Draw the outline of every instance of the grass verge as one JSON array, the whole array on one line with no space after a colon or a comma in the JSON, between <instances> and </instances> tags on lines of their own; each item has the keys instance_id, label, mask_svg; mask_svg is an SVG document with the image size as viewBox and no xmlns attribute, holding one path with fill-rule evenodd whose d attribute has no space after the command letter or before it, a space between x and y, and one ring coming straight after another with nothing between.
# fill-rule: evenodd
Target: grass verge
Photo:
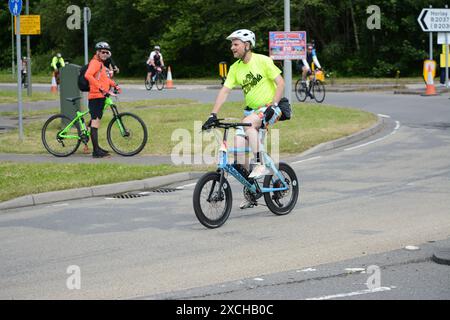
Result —
<instances>
[{"instance_id":1,"label":"grass verge","mask_svg":"<svg viewBox=\"0 0 450 320\"><path fill-rule=\"evenodd\" d=\"M49 92L46 92L34 91L31 97L29 97L28 98L26 89L22 90L22 94L23 102L49 101L55 100L55 101L59 99L59 95L54 94ZM17 103L18 99L17 98L17 91L15 90L3 90L1 91L0 92L0 104L7 104ZM0 106L0 111L1 109L1 105Z\"/></svg>"},{"instance_id":2,"label":"grass verge","mask_svg":"<svg viewBox=\"0 0 450 320\"><path fill-rule=\"evenodd\" d=\"M199 129L211 111L211 106L206 104L200 104L184 99L168 101L139 101L121 104L119 110L135 113L143 119L147 126L149 139L147 144L141 154L152 155L164 155L171 154L175 147L179 146L181 142L188 142L192 145L183 149L192 154L201 142L204 149L207 144L203 142L212 140L206 135L198 140ZM348 108L339 108L322 104L293 104L294 117L289 121L276 123L275 129L280 129L280 153L300 153L320 143L346 136L373 125L377 120L376 116L370 113ZM0 134L0 153L35 154L47 154L41 142L41 128L48 117L57 110L38 111L24 112L24 140L19 142L17 129ZM226 103L221 110L220 117L229 117L237 119L242 119L242 108L241 103ZM103 147L107 147L106 134L107 125L111 118L111 112L107 111L104 115L99 133L100 143ZM77 152L82 153L81 147Z\"/></svg>"},{"instance_id":3,"label":"grass verge","mask_svg":"<svg viewBox=\"0 0 450 320\"><path fill-rule=\"evenodd\" d=\"M166 165L152 166L124 165L103 163L93 164L20 164L8 162L0 164L0 202L24 195L126 181L142 179L179 172L205 169L207 167L179 166ZM119 110L136 113L147 123L149 138L148 143L141 154L154 155L166 155L181 149L188 154L193 154L195 150L215 149L216 144L211 133L202 135L199 129L211 110L211 105L199 104L189 100L180 99L176 100L151 100L122 103ZM318 144L346 136L374 125L377 120L376 116L368 112L322 104L293 104L294 114L292 120L277 123L272 132L279 132L279 153L283 156L300 153ZM17 130L0 133L0 153L47 154L42 144L40 134L42 126L46 119L58 110L26 111L24 117L24 140L19 142ZM242 103L226 103L221 110L220 118L231 117L239 121L242 116ZM106 135L106 128L112 114L108 111L103 118L100 133L100 145L107 148ZM229 136L230 147L233 139ZM82 153L81 147L77 152Z\"/></svg>"},{"instance_id":4,"label":"grass verge","mask_svg":"<svg viewBox=\"0 0 450 320\"><path fill-rule=\"evenodd\" d=\"M101 163L102 164L53 164L50 166L47 164L29 164L6 162L2 162L0 166L0 201L4 201L25 195L61 190L107 184L133 180L140 180L148 178L182 172L205 169L200 167L186 166L157 165L149 166L126 165Z\"/></svg>"}]
</instances>

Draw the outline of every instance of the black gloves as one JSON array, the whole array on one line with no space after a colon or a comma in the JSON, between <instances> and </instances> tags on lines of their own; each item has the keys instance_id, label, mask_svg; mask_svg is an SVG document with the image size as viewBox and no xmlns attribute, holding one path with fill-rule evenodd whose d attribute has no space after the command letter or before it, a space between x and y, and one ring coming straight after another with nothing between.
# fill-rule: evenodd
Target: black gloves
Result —
<instances>
[{"instance_id":1,"label":"black gloves","mask_svg":"<svg viewBox=\"0 0 450 320\"><path fill-rule=\"evenodd\" d=\"M275 112L273 108L271 107L273 106L268 106L270 107L267 107L264 113L265 120L266 124L271 119Z\"/></svg>"},{"instance_id":2,"label":"black gloves","mask_svg":"<svg viewBox=\"0 0 450 320\"><path fill-rule=\"evenodd\" d=\"M211 114L207 121L203 124L202 129L202 130L206 130L210 129L211 126L218 120L216 115L215 113L211 113Z\"/></svg>"}]
</instances>

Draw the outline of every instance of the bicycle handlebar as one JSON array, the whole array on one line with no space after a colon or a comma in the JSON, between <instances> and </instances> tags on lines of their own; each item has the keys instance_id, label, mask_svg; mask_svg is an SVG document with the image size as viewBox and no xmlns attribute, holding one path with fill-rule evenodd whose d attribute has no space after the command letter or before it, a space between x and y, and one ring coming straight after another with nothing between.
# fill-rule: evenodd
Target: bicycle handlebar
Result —
<instances>
[{"instance_id":1,"label":"bicycle handlebar","mask_svg":"<svg viewBox=\"0 0 450 320\"><path fill-rule=\"evenodd\" d=\"M210 127L202 130L208 130L212 128L219 128L226 129L235 128L241 126L248 127L253 125L250 123L232 123L220 122L221 120L225 120L223 119L219 119L209 126Z\"/></svg>"}]
</instances>

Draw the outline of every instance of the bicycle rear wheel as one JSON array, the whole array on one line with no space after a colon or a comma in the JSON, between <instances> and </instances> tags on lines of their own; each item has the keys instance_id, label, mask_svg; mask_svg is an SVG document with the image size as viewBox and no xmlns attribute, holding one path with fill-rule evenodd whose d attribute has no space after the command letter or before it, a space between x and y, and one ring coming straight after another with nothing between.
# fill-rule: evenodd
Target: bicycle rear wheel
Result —
<instances>
[{"instance_id":1,"label":"bicycle rear wheel","mask_svg":"<svg viewBox=\"0 0 450 320\"><path fill-rule=\"evenodd\" d=\"M193 197L193 205L196 216L202 225L208 228L217 228L223 225L229 217L232 206L232 195L231 188L227 180L225 178L222 190L219 190L220 180L221 175L216 172L208 172L199 179L194 190Z\"/></svg>"},{"instance_id":2,"label":"bicycle rear wheel","mask_svg":"<svg viewBox=\"0 0 450 320\"><path fill-rule=\"evenodd\" d=\"M278 170L284 178L284 182L289 186L288 190L284 191L277 191L268 193L264 193L264 198L267 205L271 212L277 215L285 215L291 212L294 208L297 202L299 193L299 185L297 177L294 170L286 163L280 162ZM266 176L263 183L264 188L282 188L283 185L281 180L276 175Z\"/></svg>"},{"instance_id":3,"label":"bicycle rear wheel","mask_svg":"<svg viewBox=\"0 0 450 320\"><path fill-rule=\"evenodd\" d=\"M165 81L164 76L162 73L158 73L156 77L155 82L156 86L159 91L163 89L165 85Z\"/></svg>"},{"instance_id":4,"label":"bicycle rear wheel","mask_svg":"<svg viewBox=\"0 0 450 320\"><path fill-rule=\"evenodd\" d=\"M298 100L298 101L303 102L306 100L307 94L307 90L306 85L305 87L303 82L302 84L302 79L300 79L296 82L295 87L295 93Z\"/></svg>"},{"instance_id":5,"label":"bicycle rear wheel","mask_svg":"<svg viewBox=\"0 0 450 320\"><path fill-rule=\"evenodd\" d=\"M323 83L319 80L316 80L313 86L313 95L316 102L321 103L324 101L325 97L325 87Z\"/></svg>"},{"instance_id":6,"label":"bicycle rear wheel","mask_svg":"<svg viewBox=\"0 0 450 320\"><path fill-rule=\"evenodd\" d=\"M107 140L112 149L117 153L123 156L132 156L138 154L145 147L148 137L147 128L144 122L138 116L131 113L120 113L109 122L107 129Z\"/></svg>"},{"instance_id":7,"label":"bicycle rear wheel","mask_svg":"<svg viewBox=\"0 0 450 320\"><path fill-rule=\"evenodd\" d=\"M45 123L41 132L41 138L44 146L48 152L58 157L66 157L74 153L78 148L81 142L80 138L81 131L77 122L65 133L64 137L59 136L60 132L72 121L68 117L62 114L57 114L50 117Z\"/></svg>"}]
</instances>

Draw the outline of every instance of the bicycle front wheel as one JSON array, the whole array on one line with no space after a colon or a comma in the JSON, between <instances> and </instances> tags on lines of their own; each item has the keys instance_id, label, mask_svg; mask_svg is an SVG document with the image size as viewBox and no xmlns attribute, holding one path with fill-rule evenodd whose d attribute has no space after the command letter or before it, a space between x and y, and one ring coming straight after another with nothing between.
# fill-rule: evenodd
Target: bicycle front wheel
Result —
<instances>
[{"instance_id":1,"label":"bicycle front wheel","mask_svg":"<svg viewBox=\"0 0 450 320\"><path fill-rule=\"evenodd\" d=\"M325 97L325 87L323 83L319 80L316 80L313 86L313 95L316 102L321 103L324 101Z\"/></svg>"},{"instance_id":2,"label":"bicycle front wheel","mask_svg":"<svg viewBox=\"0 0 450 320\"><path fill-rule=\"evenodd\" d=\"M152 86L152 82L147 80L147 78L145 78L145 87L147 90L151 90L153 85Z\"/></svg>"},{"instance_id":3,"label":"bicycle front wheel","mask_svg":"<svg viewBox=\"0 0 450 320\"><path fill-rule=\"evenodd\" d=\"M158 73L160 74L157 74L155 81L156 86L159 91L163 89L165 84L165 81L164 77L162 73Z\"/></svg>"},{"instance_id":4,"label":"bicycle front wheel","mask_svg":"<svg viewBox=\"0 0 450 320\"><path fill-rule=\"evenodd\" d=\"M132 156L138 154L145 147L148 137L147 128L144 122L138 116L131 113L120 113L109 122L107 129L107 140L112 149L117 153L123 156Z\"/></svg>"},{"instance_id":5,"label":"bicycle front wheel","mask_svg":"<svg viewBox=\"0 0 450 320\"><path fill-rule=\"evenodd\" d=\"M45 123L41 132L41 138L44 146L48 152L58 157L66 157L74 153L78 148L81 142L80 138L81 131L77 122L63 135L60 134L71 121L68 117L62 114L58 114L50 117Z\"/></svg>"},{"instance_id":6,"label":"bicycle front wheel","mask_svg":"<svg viewBox=\"0 0 450 320\"><path fill-rule=\"evenodd\" d=\"M196 216L202 225L208 228L218 228L224 224L230 215L232 204L232 195L231 188L227 180L224 180L223 187L219 191L220 181L220 174L216 172L209 172L202 176L198 181L194 190L193 197L193 205Z\"/></svg>"},{"instance_id":7,"label":"bicycle front wheel","mask_svg":"<svg viewBox=\"0 0 450 320\"><path fill-rule=\"evenodd\" d=\"M264 197L266 204L270 210L272 212L277 215L285 215L291 212L294 208L297 202L299 193L299 183L295 172L288 164L281 162L278 169L288 187L288 189L284 191L277 191L268 193L264 193ZM282 188L283 184L279 177L276 175L265 177L263 186L266 188Z\"/></svg>"},{"instance_id":8,"label":"bicycle front wheel","mask_svg":"<svg viewBox=\"0 0 450 320\"><path fill-rule=\"evenodd\" d=\"M302 79L300 79L296 82L295 87L295 93L298 100L298 101L303 102L306 100L307 94L307 90L306 85L305 87L303 82L302 84Z\"/></svg>"}]
</instances>

